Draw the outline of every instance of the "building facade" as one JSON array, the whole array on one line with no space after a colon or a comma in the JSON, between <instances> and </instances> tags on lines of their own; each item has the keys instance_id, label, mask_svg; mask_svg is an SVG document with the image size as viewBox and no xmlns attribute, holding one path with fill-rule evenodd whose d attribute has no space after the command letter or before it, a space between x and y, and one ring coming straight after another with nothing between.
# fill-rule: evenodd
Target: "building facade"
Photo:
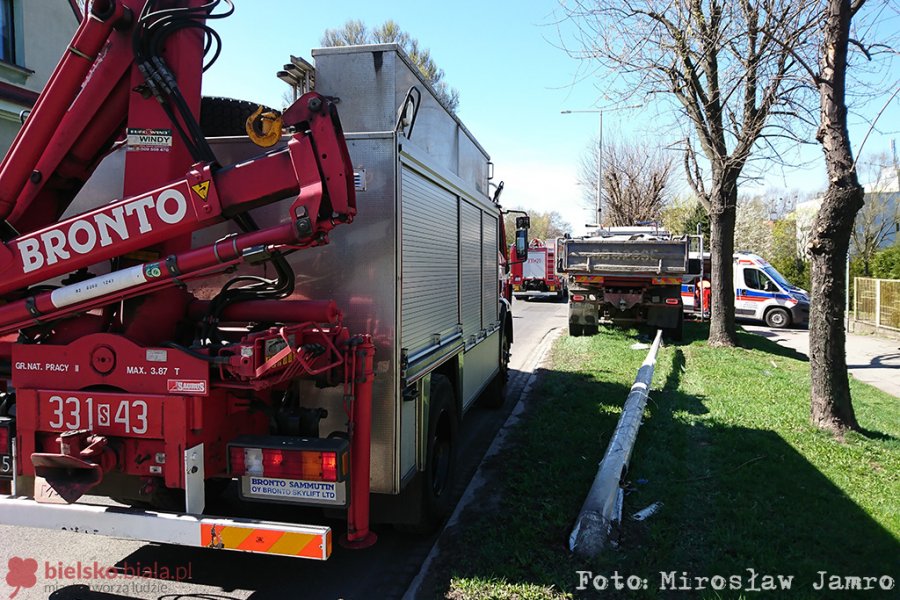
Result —
<instances>
[{"instance_id":1,"label":"building facade","mask_svg":"<svg viewBox=\"0 0 900 600\"><path fill-rule=\"evenodd\" d=\"M896 158L894 164L882 168L875 181L863 185L865 192L865 204L856 216L855 230L851 244L851 252L855 255L863 251L862 246L872 249L882 249L900 242L900 169L896 165ZM820 195L813 199L797 204L793 213L796 222L798 255L805 257L814 219L824 198Z\"/></svg>"},{"instance_id":2,"label":"building facade","mask_svg":"<svg viewBox=\"0 0 900 600\"><path fill-rule=\"evenodd\" d=\"M22 113L32 108L40 92L46 84L77 28L81 18L81 2L74 0L0 0L0 153L6 153L22 124Z\"/></svg>"}]
</instances>

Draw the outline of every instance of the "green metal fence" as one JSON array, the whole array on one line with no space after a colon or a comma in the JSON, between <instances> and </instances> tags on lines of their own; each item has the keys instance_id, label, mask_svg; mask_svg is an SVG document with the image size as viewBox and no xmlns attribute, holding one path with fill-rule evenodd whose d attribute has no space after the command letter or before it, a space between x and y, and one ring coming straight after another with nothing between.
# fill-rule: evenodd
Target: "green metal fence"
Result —
<instances>
[{"instance_id":1,"label":"green metal fence","mask_svg":"<svg viewBox=\"0 0 900 600\"><path fill-rule=\"evenodd\" d=\"M900 280L891 280L862 278L858 277L853 280L855 285L854 314L856 320L874 325L900 331Z\"/></svg>"}]
</instances>

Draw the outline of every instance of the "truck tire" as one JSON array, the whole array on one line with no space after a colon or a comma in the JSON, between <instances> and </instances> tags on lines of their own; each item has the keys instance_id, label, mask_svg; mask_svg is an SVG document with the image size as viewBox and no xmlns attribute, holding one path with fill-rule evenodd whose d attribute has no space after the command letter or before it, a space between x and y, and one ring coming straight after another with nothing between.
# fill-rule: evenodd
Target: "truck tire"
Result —
<instances>
[{"instance_id":1,"label":"truck tire","mask_svg":"<svg viewBox=\"0 0 900 600\"><path fill-rule=\"evenodd\" d=\"M501 354L499 371L484 391L479 401L482 406L492 409L498 409L504 405L506 398L506 389L508 378L508 369L511 345L505 327L501 331L500 350Z\"/></svg>"},{"instance_id":2,"label":"truck tire","mask_svg":"<svg viewBox=\"0 0 900 600\"><path fill-rule=\"evenodd\" d=\"M418 521L411 523L396 523L395 528L403 532L417 534L428 534L434 532L452 512L458 433L458 418L455 407L455 398L452 385L445 376L434 373L431 377L428 439L425 470L417 480L416 484L420 486L418 497L420 501Z\"/></svg>"},{"instance_id":3,"label":"truck tire","mask_svg":"<svg viewBox=\"0 0 900 600\"><path fill-rule=\"evenodd\" d=\"M453 388L449 380L444 375L436 374L431 376L431 388L428 444L425 476L426 488L424 496L423 517L434 529L453 511L452 497L459 425Z\"/></svg>"},{"instance_id":4,"label":"truck tire","mask_svg":"<svg viewBox=\"0 0 900 600\"><path fill-rule=\"evenodd\" d=\"M569 335L572 337L581 337L584 333L584 328L582 325L569 322Z\"/></svg>"},{"instance_id":5,"label":"truck tire","mask_svg":"<svg viewBox=\"0 0 900 600\"><path fill-rule=\"evenodd\" d=\"M683 340L684 313L680 310L678 317L677 324L673 327L669 328L664 331L665 336L669 339L673 341L679 342Z\"/></svg>"},{"instance_id":6,"label":"truck tire","mask_svg":"<svg viewBox=\"0 0 900 600\"><path fill-rule=\"evenodd\" d=\"M583 329L583 334L586 336L592 336L597 334L600 328L596 325L585 325Z\"/></svg>"},{"instance_id":7,"label":"truck tire","mask_svg":"<svg viewBox=\"0 0 900 600\"><path fill-rule=\"evenodd\" d=\"M786 309L779 307L773 307L765 315L764 319L766 324L770 327L777 328L787 328L791 322L790 315Z\"/></svg>"}]
</instances>

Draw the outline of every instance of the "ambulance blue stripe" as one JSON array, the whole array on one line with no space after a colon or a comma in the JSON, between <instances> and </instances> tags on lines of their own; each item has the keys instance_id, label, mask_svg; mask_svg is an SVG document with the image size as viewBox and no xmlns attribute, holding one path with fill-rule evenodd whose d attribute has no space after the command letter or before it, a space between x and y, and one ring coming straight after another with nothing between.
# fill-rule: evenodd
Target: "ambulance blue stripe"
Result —
<instances>
[{"instance_id":1,"label":"ambulance blue stripe","mask_svg":"<svg viewBox=\"0 0 900 600\"><path fill-rule=\"evenodd\" d=\"M742 295L747 297L768 298L773 298L779 300L788 300L792 299L790 295L781 293L767 292L755 290L744 289Z\"/></svg>"}]
</instances>

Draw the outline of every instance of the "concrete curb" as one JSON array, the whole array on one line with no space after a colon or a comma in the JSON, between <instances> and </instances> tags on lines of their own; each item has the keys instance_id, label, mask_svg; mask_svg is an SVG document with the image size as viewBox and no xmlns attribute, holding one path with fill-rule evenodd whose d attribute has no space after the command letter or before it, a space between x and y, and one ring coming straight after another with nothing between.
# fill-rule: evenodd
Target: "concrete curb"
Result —
<instances>
[{"instance_id":1,"label":"concrete curb","mask_svg":"<svg viewBox=\"0 0 900 600\"><path fill-rule=\"evenodd\" d=\"M484 472L485 461L498 454L505 448L510 431L518 424L536 382L539 367L545 363L549 350L553 343L563 332L563 328L554 328L547 332L533 353L533 359L527 363L528 377L513 409L486 452L457 505L434 544L416 576L403 596L403 600L417 600L420 590L432 565L440 553L440 545L447 531L459 523L463 511L472 503L478 491L487 481Z\"/></svg>"}]
</instances>

